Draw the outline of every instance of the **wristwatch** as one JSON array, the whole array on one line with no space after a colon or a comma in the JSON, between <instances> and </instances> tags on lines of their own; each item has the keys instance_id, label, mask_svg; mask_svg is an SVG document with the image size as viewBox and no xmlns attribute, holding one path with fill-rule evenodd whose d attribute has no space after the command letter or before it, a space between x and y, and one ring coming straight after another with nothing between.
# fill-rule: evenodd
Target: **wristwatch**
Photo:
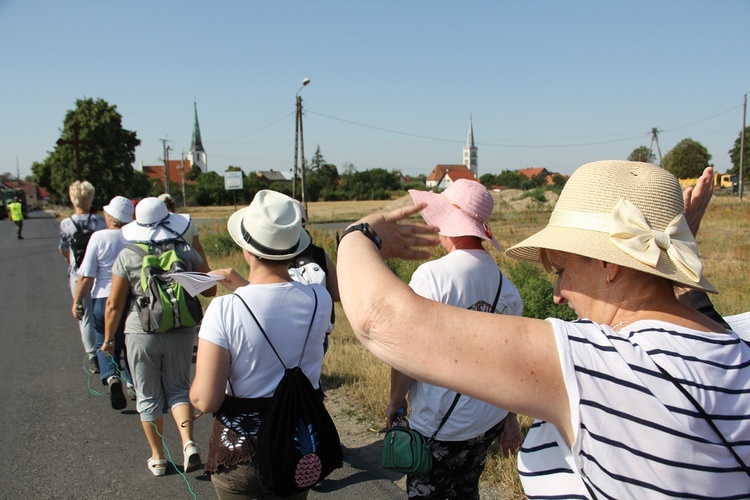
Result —
<instances>
[{"instance_id":1,"label":"wristwatch","mask_svg":"<svg viewBox=\"0 0 750 500\"><path fill-rule=\"evenodd\" d=\"M115 345L115 341L110 341L102 343L106 346L113 346Z\"/></svg>"},{"instance_id":2,"label":"wristwatch","mask_svg":"<svg viewBox=\"0 0 750 500\"><path fill-rule=\"evenodd\" d=\"M346 229L342 235L339 241L341 241L346 235L356 231L360 231L372 241L376 246L379 251L382 247L382 243L381 239L374 230L368 223L361 223L350 226Z\"/></svg>"}]
</instances>

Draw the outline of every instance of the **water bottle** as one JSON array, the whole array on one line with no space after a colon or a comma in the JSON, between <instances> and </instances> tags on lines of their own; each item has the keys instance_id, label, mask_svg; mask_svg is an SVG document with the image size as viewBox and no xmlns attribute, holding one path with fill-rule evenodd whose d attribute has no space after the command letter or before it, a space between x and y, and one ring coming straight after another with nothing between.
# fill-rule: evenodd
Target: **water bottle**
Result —
<instances>
[{"instance_id":1,"label":"water bottle","mask_svg":"<svg viewBox=\"0 0 750 500\"><path fill-rule=\"evenodd\" d=\"M408 427L408 421L406 415L406 411L404 407L399 408L393 422L393 427Z\"/></svg>"}]
</instances>

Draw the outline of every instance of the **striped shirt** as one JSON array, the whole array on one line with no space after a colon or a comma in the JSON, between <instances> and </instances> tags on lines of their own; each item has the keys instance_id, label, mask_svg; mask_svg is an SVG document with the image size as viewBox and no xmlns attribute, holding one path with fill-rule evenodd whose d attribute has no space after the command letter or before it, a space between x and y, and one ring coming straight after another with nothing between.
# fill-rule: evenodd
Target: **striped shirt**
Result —
<instances>
[{"instance_id":1,"label":"striped shirt","mask_svg":"<svg viewBox=\"0 0 750 500\"><path fill-rule=\"evenodd\" d=\"M659 321L639 321L619 331L583 320L573 323L550 319L554 329L561 364L570 404L571 422L576 434L572 449L568 447L555 427L544 421L535 421L519 453L519 473L529 499L590 498L584 480L598 498L704 498L719 499L750 498L750 479L718 436L683 393L659 371L659 365L675 378L703 408L746 465L750 461L750 350L735 334L699 332Z\"/></svg>"}]
</instances>

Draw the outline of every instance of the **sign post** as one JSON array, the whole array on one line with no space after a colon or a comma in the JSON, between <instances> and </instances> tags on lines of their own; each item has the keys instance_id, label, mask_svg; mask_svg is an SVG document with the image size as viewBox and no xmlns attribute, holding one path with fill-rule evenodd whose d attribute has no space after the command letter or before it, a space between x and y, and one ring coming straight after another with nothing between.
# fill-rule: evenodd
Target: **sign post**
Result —
<instances>
[{"instance_id":1,"label":"sign post","mask_svg":"<svg viewBox=\"0 0 750 500\"><path fill-rule=\"evenodd\" d=\"M243 176L241 171L226 171L224 175L225 185L225 190L232 191L233 195L234 207L235 211L237 210L236 201L236 190L243 190Z\"/></svg>"}]
</instances>

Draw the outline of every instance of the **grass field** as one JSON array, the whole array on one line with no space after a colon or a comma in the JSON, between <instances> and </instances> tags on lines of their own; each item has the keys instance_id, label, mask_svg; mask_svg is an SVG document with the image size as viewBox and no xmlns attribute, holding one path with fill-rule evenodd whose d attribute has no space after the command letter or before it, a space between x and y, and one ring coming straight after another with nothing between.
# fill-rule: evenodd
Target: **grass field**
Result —
<instances>
[{"instance_id":1,"label":"grass field","mask_svg":"<svg viewBox=\"0 0 750 500\"><path fill-rule=\"evenodd\" d=\"M750 294L750 202L740 204L736 198L715 196L703 221L698 238L698 245L705 264L705 274L721 293L712 297L718 311L727 316L750 310L747 299ZM353 333L341 306L336 304L336 325L324 364L324 373L327 383L334 387L343 387L363 425L376 429L383 428L389 390L389 368L364 349ZM542 205L534 207L527 204L525 210L514 210L505 205L493 216L492 231L504 249L544 227L549 216L549 209ZM311 203L308 208L311 222L354 220L365 213L406 203L397 201ZM489 460L482 480L506 493L507 498L525 498L518 479L515 458L504 459L493 453ZM336 258L335 233L312 230L313 241L325 248L335 263ZM210 257L210 263L213 268L234 267L246 275L247 267L238 254L215 259ZM227 217L233 210L233 206L222 209L190 210L195 217ZM505 271L515 265L514 261L491 249L492 254ZM216 224L203 230L203 235L210 231L224 231L223 225ZM523 428L528 429L532 419L521 417Z\"/></svg>"}]
</instances>

